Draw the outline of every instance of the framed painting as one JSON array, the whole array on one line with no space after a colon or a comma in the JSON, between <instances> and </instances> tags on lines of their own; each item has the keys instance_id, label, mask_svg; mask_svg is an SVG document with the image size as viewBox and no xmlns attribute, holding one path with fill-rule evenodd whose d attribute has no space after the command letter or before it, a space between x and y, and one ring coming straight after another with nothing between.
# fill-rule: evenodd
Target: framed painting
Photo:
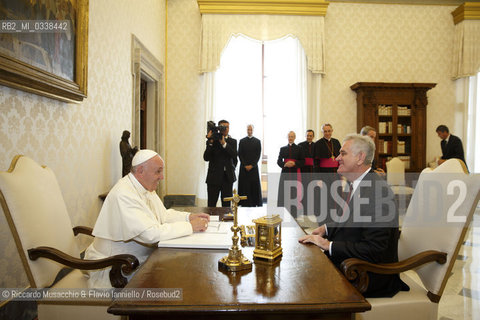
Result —
<instances>
[{"instance_id":1,"label":"framed painting","mask_svg":"<svg viewBox=\"0 0 480 320\"><path fill-rule=\"evenodd\" d=\"M88 0L0 0L0 84L66 102L81 102L87 95L88 39Z\"/></svg>"}]
</instances>

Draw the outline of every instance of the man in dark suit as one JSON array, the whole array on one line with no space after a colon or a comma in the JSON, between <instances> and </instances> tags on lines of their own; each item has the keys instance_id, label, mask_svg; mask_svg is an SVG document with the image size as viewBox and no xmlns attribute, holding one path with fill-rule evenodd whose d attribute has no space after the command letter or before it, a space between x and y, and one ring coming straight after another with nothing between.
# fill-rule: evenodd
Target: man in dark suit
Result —
<instances>
[{"instance_id":1,"label":"man in dark suit","mask_svg":"<svg viewBox=\"0 0 480 320\"><path fill-rule=\"evenodd\" d=\"M231 204L228 202L223 201L224 197L232 197L232 190L233 182L236 181L235 170L238 161L237 158L237 141L229 136L229 122L225 120L218 121L218 126L222 126L225 128L221 132L221 137L218 141L213 139L214 136L211 130L207 133L207 142L203 157L205 161L209 162L208 172L206 180L208 196L208 207L215 207L220 193L221 193L222 205L223 207L227 207Z\"/></svg>"},{"instance_id":2,"label":"man in dark suit","mask_svg":"<svg viewBox=\"0 0 480 320\"><path fill-rule=\"evenodd\" d=\"M312 234L299 238L300 243L312 243L322 248L337 267L347 258L358 258L375 264L397 262L398 231L398 216L396 210L392 191L385 181L370 169L375 150L374 142L368 137L355 134L346 137L337 158L339 165L337 172L347 180L348 192L344 192L342 198L335 201L336 211L328 210L331 220L313 231ZM401 281L398 275L382 275L369 273L369 284L364 296L371 297L391 297L401 290L409 290L407 286ZM335 186L341 186L340 180Z\"/></svg>"},{"instance_id":3,"label":"man in dark suit","mask_svg":"<svg viewBox=\"0 0 480 320\"><path fill-rule=\"evenodd\" d=\"M370 137L375 144L377 134L374 128L370 126L363 126L360 132L361 135ZM386 174L384 170L376 165L375 157L372 161L372 169L378 174L382 176L385 176Z\"/></svg>"},{"instance_id":4,"label":"man in dark suit","mask_svg":"<svg viewBox=\"0 0 480 320\"><path fill-rule=\"evenodd\" d=\"M282 169L280 177L278 197L278 206L282 207L286 206L287 210L295 217L297 214L296 208L299 203L295 205L291 199L297 198L297 201L301 201L302 197L301 174L300 170L304 164L304 159L305 157L302 149L294 143L296 136L295 132L291 131L288 134L288 145L280 148L279 155L277 161L278 166ZM289 192L285 194L284 190L286 182L289 182L295 185L294 191L289 188Z\"/></svg>"},{"instance_id":5,"label":"man in dark suit","mask_svg":"<svg viewBox=\"0 0 480 320\"><path fill-rule=\"evenodd\" d=\"M439 125L436 130L438 137L442 139L441 143L442 157L438 161L439 165L447 160L452 158L456 158L462 160L465 164L464 151L461 139L449 133L448 127L444 125Z\"/></svg>"},{"instance_id":6,"label":"man in dark suit","mask_svg":"<svg viewBox=\"0 0 480 320\"><path fill-rule=\"evenodd\" d=\"M240 202L241 206L251 207L262 206L262 197L260 179L258 165L261 155L261 141L253 136L253 125L249 124L247 127L247 136L239 141L238 156L240 160L238 190L240 195L246 195L247 199Z\"/></svg>"}]
</instances>

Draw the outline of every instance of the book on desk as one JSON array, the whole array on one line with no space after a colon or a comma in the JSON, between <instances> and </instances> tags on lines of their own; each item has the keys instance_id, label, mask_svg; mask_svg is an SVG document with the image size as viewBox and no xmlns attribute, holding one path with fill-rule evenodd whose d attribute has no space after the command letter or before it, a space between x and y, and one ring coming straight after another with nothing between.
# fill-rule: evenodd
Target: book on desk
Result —
<instances>
[{"instance_id":1,"label":"book on desk","mask_svg":"<svg viewBox=\"0 0 480 320\"><path fill-rule=\"evenodd\" d=\"M158 242L158 247L181 248L213 249L219 249L228 250L232 245L232 238L233 234L230 228L233 226L233 222L219 221L217 216L212 216L206 231L202 232L194 233L190 235L178 238Z\"/></svg>"}]
</instances>

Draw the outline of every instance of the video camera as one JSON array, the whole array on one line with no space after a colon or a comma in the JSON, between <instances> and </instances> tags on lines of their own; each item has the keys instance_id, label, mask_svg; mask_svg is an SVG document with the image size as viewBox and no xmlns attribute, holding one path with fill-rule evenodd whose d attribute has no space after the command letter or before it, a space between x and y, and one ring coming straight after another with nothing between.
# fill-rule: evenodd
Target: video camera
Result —
<instances>
[{"instance_id":1,"label":"video camera","mask_svg":"<svg viewBox=\"0 0 480 320\"><path fill-rule=\"evenodd\" d=\"M207 135L209 131L212 131L212 135L210 139L212 139L215 141L219 141L221 140L223 135L227 129L227 127L223 125L216 126L214 121L208 121L207 124Z\"/></svg>"}]
</instances>

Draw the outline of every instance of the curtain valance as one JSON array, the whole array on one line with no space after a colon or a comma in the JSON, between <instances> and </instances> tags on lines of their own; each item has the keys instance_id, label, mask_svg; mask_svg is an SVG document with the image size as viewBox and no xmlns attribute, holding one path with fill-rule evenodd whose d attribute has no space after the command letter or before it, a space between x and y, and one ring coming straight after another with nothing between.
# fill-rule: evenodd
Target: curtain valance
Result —
<instances>
[{"instance_id":1,"label":"curtain valance","mask_svg":"<svg viewBox=\"0 0 480 320\"><path fill-rule=\"evenodd\" d=\"M454 47L453 58L453 78L455 79L472 76L476 75L480 70L480 20L465 20L455 25Z\"/></svg>"},{"instance_id":2,"label":"curtain valance","mask_svg":"<svg viewBox=\"0 0 480 320\"><path fill-rule=\"evenodd\" d=\"M277 15L239 15L217 14L202 14L202 32L200 60L200 72L202 73L215 71L219 67L221 54L223 50L226 46L231 36L242 34L255 39L263 41L277 39L289 35L298 38L304 49L307 57L307 65L309 70L313 73L318 73L323 74L325 70L324 43L324 16L299 16Z\"/></svg>"}]
</instances>

